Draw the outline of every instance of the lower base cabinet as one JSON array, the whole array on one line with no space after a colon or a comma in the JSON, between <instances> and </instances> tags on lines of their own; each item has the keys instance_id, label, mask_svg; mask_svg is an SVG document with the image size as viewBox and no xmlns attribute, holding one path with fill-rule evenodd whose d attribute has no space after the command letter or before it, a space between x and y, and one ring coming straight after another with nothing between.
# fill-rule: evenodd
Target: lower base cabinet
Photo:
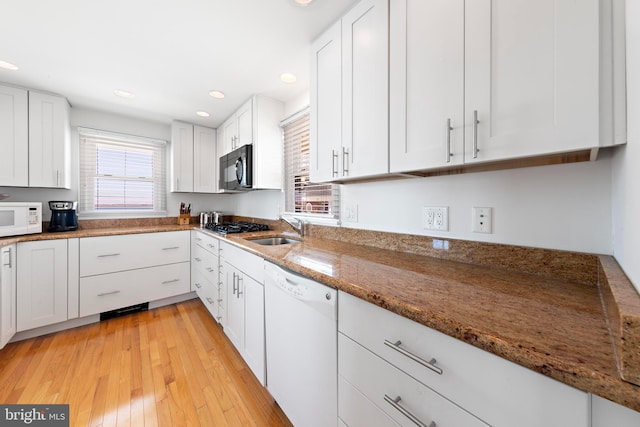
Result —
<instances>
[{"instance_id":1,"label":"lower base cabinet","mask_svg":"<svg viewBox=\"0 0 640 427\"><path fill-rule=\"evenodd\" d=\"M16 333L16 245L15 244L0 248L0 348L1 350Z\"/></svg>"},{"instance_id":2,"label":"lower base cabinet","mask_svg":"<svg viewBox=\"0 0 640 427\"><path fill-rule=\"evenodd\" d=\"M23 331L68 320L67 304L68 300L68 273L67 238L57 240L51 240L17 243L17 332Z\"/></svg>"},{"instance_id":3,"label":"lower base cabinet","mask_svg":"<svg viewBox=\"0 0 640 427\"><path fill-rule=\"evenodd\" d=\"M527 427L551 426L556 427L589 427L589 395L583 392L405 318L341 291L339 295L339 320L338 371L343 388L346 382L356 389L347 392L355 396L359 393L370 402L359 403L374 406L401 425L414 425L405 413L412 413L425 424L447 425L443 420L452 420L448 425L460 426ZM351 427L349 410L340 396L339 417ZM378 417L378 425L396 425L383 423L383 417Z\"/></svg>"},{"instance_id":4,"label":"lower base cabinet","mask_svg":"<svg viewBox=\"0 0 640 427\"><path fill-rule=\"evenodd\" d=\"M190 262L179 263L94 276L80 278L80 316L87 316L146 302L165 298L190 292Z\"/></svg>"},{"instance_id":5,"label":"lower base cabinet","mask_svg":"<svg viewBox=\"0 0 640 427\"><path fill-rule=\"evenodd\" d=\"M636 427L640 426L640 412L635 411L623 406L592 394L591 406L592 410L592 422L591 427Z\"/></svg>"}]
</instances>

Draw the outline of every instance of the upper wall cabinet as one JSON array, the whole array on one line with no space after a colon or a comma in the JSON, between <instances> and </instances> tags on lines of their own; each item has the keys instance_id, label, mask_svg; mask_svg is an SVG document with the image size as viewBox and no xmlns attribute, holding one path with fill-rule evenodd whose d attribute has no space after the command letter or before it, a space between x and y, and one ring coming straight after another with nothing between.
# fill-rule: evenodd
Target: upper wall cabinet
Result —
<instances>
[{"instance_id":1,"label":"upper wall cabinet","mask_svg":"<svg viewBox=\"0 0 640 427\"><path fill-rule=\"evenodd\" d=\"M70 147L69 104L64 97L35 92L9 86L0 85L0 150L3 154L0 159L0 186L70 188Z\"/></svg>"},{"instance_id":2,"label":"upper wall cabinet","mask_svg":"<svg viewBox=\"0 0 640 427\"><path fill-rule=\"evenodd\" d=\"M389 172L388 141L388 50L389 36L388 29L389 9L388 0L363 0L312 44L311 71L311 177L312 181L346 180L385 174Z\"/></svg>"},{"instance_id":3,"label":"upper wall cabinet","mask_svg":"<svg viewBox=\"0 0 640 427\"><path fill-rule=\"evenodd\" d=\"M213 193L217 192L217 177L216 130L183 122L176 121L172 123L171 158L171 192L190 192Z\"/></svg>"},{"instance_id":4,"label":"upper wall cabinet","mask_svg":"<svg viewBox=\"0 0 640 427\"><path fill-rule=\"evenodd\" d=\"M589 149L625 142L624 119L624 77L624 57L613 43L623 39L617 32L623 30L622 20L617 24L622 7L619 0L592 0L577 2L570 0L486 0L482 1L444 0L391 0L390 23L390 172L409 171Z\"/></svg>"},{"instance_id":5,"label":"upper wall cabinet","mask_svg":"<svg viewBox=\"0 0 640 427\"><path fill-rule=\"evenodd\" d=\"M244 145L253 144L253 189L282 189L283 151L282 131L280 127L280 122L284 117L284 103L265 96L254 96L246 102L230 117L224 122L218 134L224 137L224 142L217 145L225 151L219 153L218 158Z\"/></svg>"},{"instance_id":6,"label":"upper wall cabinet","mask_svg":"<svg viewBox=\"0 0 640 427\"><path fill-rule=\"evenodd\" d=\"M28 94L27 90L13 87L0 85L0 153L0 186L28 186Z\"/></svg>"}]
</instances>

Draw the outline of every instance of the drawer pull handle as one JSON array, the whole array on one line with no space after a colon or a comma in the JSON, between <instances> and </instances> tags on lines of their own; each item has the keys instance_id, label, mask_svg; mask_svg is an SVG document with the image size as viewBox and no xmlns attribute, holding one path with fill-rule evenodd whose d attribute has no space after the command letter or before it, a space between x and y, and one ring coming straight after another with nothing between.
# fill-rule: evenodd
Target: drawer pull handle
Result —
<instances>
[{"instance_id":1,"label":"drawer pull handle","mask_svg":"<svg viewBox=\"0 0 640 427\"><path fill-rule=\"evenodd\" d=\"M181 248L178 246L173 246L175 247L170 247L162 248L163 251L168 250L173 250Z\"/></svg>"},{"instance_id":2,"label":"drawer pull handle","mask_svg":"<svg viewBox=\"0 0 640 427\"><path fill-rule=\"evenodd\" d=\"M427 361L420 357L400 347L402 341L397 341L394 343L386 339L383 343L387 346L395 350L409 358L433 371L442 376L443 371L440 367L436 366L436 359L432 358L431 360Z\"/></svg>"},{"instance_id":3,"label":"drawer pull handle","mask_svg":"<svg viewBox=\"0 0 640 427\"><path fill-rule=\"evenodd\" d=\"M171 279L173 280L168 280L160 283L164 285L173 283L181 281L178 279Z\"/></svg>"},{"instance_id":4,"label":"drawer pull handle","mask_svg":"<svg viewBox=\"0 0 640 427\"><path fill-rule=\"evenodd\" d=\"M120 293L120 290L115 290L117 291L114 291L103 293L98 294L99 297L105 296L112 295Z\"/></svg>"},{"instance_id":5,"label":"drawer pull handle","mask_svg":"<svg viewBox=\"0 0 640 427\"><path fill-rule=\"evenodd\" d=\"M195 282L194 284L199 290L201 287L201 285L199 283Z\"/></svg>"},{"instance_id":6,"label":"drawer pull handle","mask_svg":"<svg viewBox=\"0 0 640 427\"><path fill-rule=\"evenodd\" d=\"M201 262L201 258L197 257L193 258L196 260L194 261Z\"/></svg>"},{"instance_id":7,"label":"drawer pull handle","mask_svg":"<svg viewBox=\"0 0 640 427\"><path fill-rule=\"evenodd\" d=\"M212 273L213 271L214 273L214 269L210 267L207 267L206 269L207 271Z\"/></svg>"},{"instance_id":8,"label":"drawer pull handle","mask_svg":"<svg viewBox=\"0 0 640 427\"><path fill-rule=\"evenodd\" d=\"M213 248L216 246L210 243L206 245L209 246L207 247Z\"/></svg>"},{"instance_id":9,"label":"drawer pull handle","mask_svg":"<svg viewBox=\"0 0 640 427\"><path fill-rule=\"evenodd\" d=\"M112 257L122 255L119 253L112 253L110 254L106 254L98 255L97 257L101 258L102 257Z\"/></svg>"},{"instance_id":10,"label":"drawer pull handle","mask_svg":"<svg viewBox=\"0 0 640 427\"><path fill-rule=\"evenodd\" d=\"M207 302L210 304L214 304L214 302L211 297L206 297Z\"/></svg>"},{"instance_id":11,"label":"drawer pull handle","mask_svg":"<svg viewBox=\"0 0 640 427\"><path fill-rule=\"evenodd\" d=\"M416 425L420 427L436 427L435 421L433 421L428 425L424 423L407 409L400 404L401 398L402 397L398 396L394 399L389 396L385 394L383 399L388 403L395 409L401 413Z\"/></svg>"}]
</instances>

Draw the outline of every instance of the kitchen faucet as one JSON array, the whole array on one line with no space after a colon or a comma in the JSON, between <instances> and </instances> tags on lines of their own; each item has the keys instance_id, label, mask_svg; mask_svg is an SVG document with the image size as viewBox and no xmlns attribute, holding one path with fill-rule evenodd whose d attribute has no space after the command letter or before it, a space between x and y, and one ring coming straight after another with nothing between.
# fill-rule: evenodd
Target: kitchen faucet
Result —
<instances>
[{"instance_id":1,"label":"kitchen faucet","mask_svg":"<svg viewBox=\"0 0 640 427\"><path fill-rule=\"evenodd\" d=\"M282 216L281 215L280 220L285 222L288 224L297 232L300 237L304 237L304 231L305 221L301 219L297 218L293 218L293 220L286 218Z\"/></svg>"}]
</instances>

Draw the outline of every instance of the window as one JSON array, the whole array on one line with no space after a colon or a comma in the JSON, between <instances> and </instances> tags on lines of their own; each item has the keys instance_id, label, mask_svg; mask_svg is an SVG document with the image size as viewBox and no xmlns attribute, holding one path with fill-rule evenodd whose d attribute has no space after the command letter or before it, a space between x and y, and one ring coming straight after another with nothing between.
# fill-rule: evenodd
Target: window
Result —
<instances>
[{"instance_id":1,"label":"window","mask_svg":"<svg viewBox=\"0 0 640 427\"><path fill-rule=\"evenodd\" d=\"M308 108L281 122L284 136L285 174L285 210L287 214L312 217L337 219L339 215L339 186L335 184L320 184L312 183L309 176L310 166L310 145L309 110Z\"/></svg>"},{"instance_id":2,"label":"window","mask_svg":"<svg viewBox=\"0 0 640 427\"><path fill-rule=\"evenodd\" d=\"M83 128L79 128L80 148L80 191L79 210L82 215L97 216L150 216L166 214L165 152L166 142L162 141Z\"/></svg>"}]
</instances>

